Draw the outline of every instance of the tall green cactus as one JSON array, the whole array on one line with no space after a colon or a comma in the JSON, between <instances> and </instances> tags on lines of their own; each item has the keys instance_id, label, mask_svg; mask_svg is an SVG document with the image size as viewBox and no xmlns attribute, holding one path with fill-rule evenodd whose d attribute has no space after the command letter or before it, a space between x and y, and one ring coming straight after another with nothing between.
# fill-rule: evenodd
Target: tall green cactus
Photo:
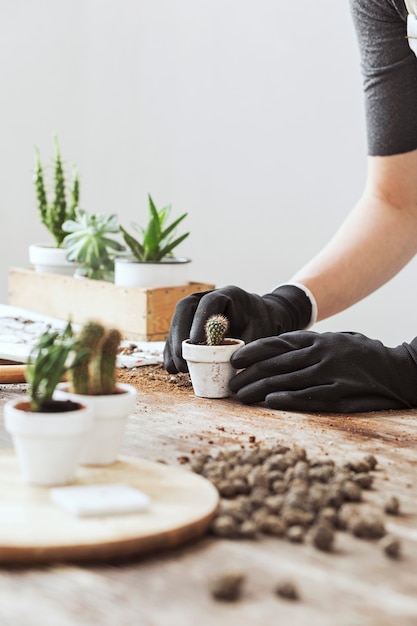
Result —
<instances>
[{"instance_id":1,"label":"tall green cactus","mask_svg":"<svg viewBox=\"0 0 417 626\"><path fill-rule=\"evenodd\" d=\"M53 183L53 197L49 202L45 181L44 170L41 162L39 149L35 146L35 165L33 179L36 195L38 210L41 221L46 227L53 237L57 246L61 247L64 238L66 234L62 228L62 224L67 220L74 218L75 210L79 202L79 180L77 171L74 165L71 184L68 191L69 197L67 199L67 192L65 175L57 137L55 134L54 138Z\"/></svg>"},{"instance_id":2,"label":"tall green cactus","mask_svg":"<svg viewBox=\"0 0 417 626\"><path fill-rule=\"evenodd\" d=\"M117 353L121 340L121 333L116 329L110 329L104 337L97 352L93 356L90 367L90 394L96 395L111 394L114 390L116 382L116 363Z\"/></svg>"},{"instance_id":3,"label":"tall green cactus","mask_svg":"<svg viewBox=\"0 0 417 626\"><path fill-rule=\"evenodd\" d=\"M119 329L108 329L100 323L95 321L89 321L82 327L77 344L77 349L81 354L77 364L69 371L69 379L71 391L78 394L89 395L107 395L114 392L116 381L116 361L118 349L122 338Z\"/></svg>"},{"instance_id":4,"label":"tall green cactus","mask_svg":"<svg viewBox=\"0 0 417 626\"><path fill-rule=\"evenodd\" d=\"M223 315L219 314L215 314L210 317L206 322L205 326L206 342L207 345L221 345L223 341L229 326L229 322L227 318Z\"/></svg>"}]
</instances>

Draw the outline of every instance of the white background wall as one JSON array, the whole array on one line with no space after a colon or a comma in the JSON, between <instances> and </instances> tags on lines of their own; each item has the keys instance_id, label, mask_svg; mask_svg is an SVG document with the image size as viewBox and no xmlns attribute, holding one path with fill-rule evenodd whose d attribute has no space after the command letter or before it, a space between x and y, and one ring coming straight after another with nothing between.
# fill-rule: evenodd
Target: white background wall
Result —
<instances>
[{"instance_id":1,"label":"white background wall","mask_svg":"<svg viewBox=\"0 0 417 626\"><path fill-rule=\"evenodd\" d=\"M173 217L188 210L185 224L192 234L179 251L193 259L191 279L222 285L232 283L262 294L289 277L327 241L360 195L366 174L366 146L358 51L347 1L291 2L272 0L29 0L0 0L1 115L0 120L0 190L2 271L0 277L0 300L7 303L7 275L9 266L27 266L27 248L30 242L48 240L48 234L38 219L32 183L33 147L38 144L44 162L52 160L52 134L57 132L66 164L77 163L81 179L81 206L91 212L118 213L120 222L129 228L132 221L145 222L149 191L158 206L173 202ZM344 313L318 325L317 330L359 330L393 345L416 335L414 288L417 264L413 261L402 273L373 296Z\"/></svg>"}]
</instances>

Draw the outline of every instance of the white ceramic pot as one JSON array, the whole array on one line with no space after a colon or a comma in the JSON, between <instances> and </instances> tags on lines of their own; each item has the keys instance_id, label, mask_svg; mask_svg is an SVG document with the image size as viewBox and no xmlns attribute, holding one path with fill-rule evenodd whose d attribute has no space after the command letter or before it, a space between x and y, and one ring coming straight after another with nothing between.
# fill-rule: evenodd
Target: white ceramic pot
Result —
<instances>
[{"instance_id":1,"label":"white ceramic pot","mask_svg":"<svg viewBox=\"0 0 417 626\"><path fill-rule=\"evenodd\" d=\"M190 259L183 257L169 257L157 262L141 262L129 257L119 257L115 259L115 268L114 283L118 286L130 287L151 288L167 287L187 285L189 281L189 267Z\"/></svg>"},{"instance_id":2,"label":"white ceramic pot","mask_svg":"<svg viewBox=\"0 0 417 626\"><path fill-rule=\"evenodd\" d=\"M24 480L28 483L45 486L67 484L73 481L77 467L87 435L92 426L92 409L85 404L81 404L78 409L62 412L55 412L43 413L30 411L30 403L27 399L9 401L4 408L5 429L10 433Z\"/></svg>"},{"instance_id":3,"label":"white ceramic pot","mask_svg":"<svg viewBox=\"0 0 417 626\"><path fill-rule=\"evenodd\" d=\"M212 346L200 344L191 344L189 340L182 341L182 354L187 363L195 395L200 397L209 398L221 398L230 396L229 382L236 371L232 366L230 362L230 358L235 351L244 345L244 340L225 338L223 345Z\"/></svg>"},{"instance_id":4,"label":"white ceramic pot","mask_svg":"<svg viewBox=\"0 0 417 626\"><path fill-rule=\"evenodd\" d=\"M110 465L116 461L122 444L128 416L134 411L136 402L136 389L131 385L120 383L116 385L116 393L108 395L83 395L70 392L68 383L60 383L54 394L54 398L61 399L70 399L75 401L88 403L92 407L93 417L92 428L88 434L80 458L80 463L84 465Z\"/></svg>"},{"instance_id":5,"label":"white ceramic pot","mask_svg":"<svg viewBox=\"0 0 417 626\"><path fill-rule=\"evenodd\" d=\"M34 267L36 272L45 273L52 273L68 275L73 275L78 265L77 264L67 260L67 248L59 248L50 244L44 244L31 244L29 247L29 261Z\"/></svg>"}]
</instances>

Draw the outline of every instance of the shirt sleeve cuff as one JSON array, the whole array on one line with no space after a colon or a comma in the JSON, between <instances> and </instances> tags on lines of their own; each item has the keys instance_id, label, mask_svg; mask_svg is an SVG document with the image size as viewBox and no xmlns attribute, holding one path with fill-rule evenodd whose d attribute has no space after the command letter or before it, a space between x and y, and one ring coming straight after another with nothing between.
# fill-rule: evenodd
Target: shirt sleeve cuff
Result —
<instances>
[{"instance_id":1,"label":"shirt sleeve cuff","mask_svg":"<svg viewBox=\"0 0 417 626\"><path fill-rule=\"evenodd\" d=\"M310 301L311 305L311 315L310 320L304 330L311 328L317 321L318 317L318 307L317 302L313 294L309 288L302 284L297 282L288 282L286 283L282 283L273 288L276 289L281 286L286 285L291 285L296 287L303 291Z\"/></svg>"}]
</instances>

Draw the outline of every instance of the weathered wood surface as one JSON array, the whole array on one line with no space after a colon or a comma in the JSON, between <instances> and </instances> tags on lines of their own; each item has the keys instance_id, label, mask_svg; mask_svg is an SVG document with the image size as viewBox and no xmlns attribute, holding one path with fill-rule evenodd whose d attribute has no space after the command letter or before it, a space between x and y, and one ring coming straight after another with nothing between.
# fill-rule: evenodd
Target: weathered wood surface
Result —
<instances>
[{"instance_id":1,"label":"weathered wood surface","mask_svg":"<svg viewBox=\"0 0 417 626\"><path fill-rule=\"evenodd\" d=\"M374 489L365 497L381 505L394 493L401 501L402 515L387 518L387 529L401 539L403 556L398 560L388 559L375 542L358 539L345 532L338 532L334 551L329 554L318 550L308 543L297 545L281 539L267 538L260 540L221 540L208 536L185 547L140 558L97 564L57 564L35 567L3 567L0 571L0 624L23 626L67 626L96 624L102 626L232 626L287 625L332 626L417 626L417 411L349 416L292 414L258 407L246 407L233 400L203 400L187 394L159 393L138 393L137 409L129 421L123 454L186 467L185 458L197 453L215 451L227 445L249 447L249 437L254 436L259 444L277 442L305 447L309 456L326 455L341 463L372 452L378 460ZM247 574L242 597L238 602L226 603L213 600L208 591L208 579L226 569L238 567ZM273 592L276 582L289 578L297 584L302 598L295 602L278 598ZM24 385L0 386L0 404L24 391ZM10 447L9 435L0 430L0 447Z\"/></svg>"}]
</instances>

